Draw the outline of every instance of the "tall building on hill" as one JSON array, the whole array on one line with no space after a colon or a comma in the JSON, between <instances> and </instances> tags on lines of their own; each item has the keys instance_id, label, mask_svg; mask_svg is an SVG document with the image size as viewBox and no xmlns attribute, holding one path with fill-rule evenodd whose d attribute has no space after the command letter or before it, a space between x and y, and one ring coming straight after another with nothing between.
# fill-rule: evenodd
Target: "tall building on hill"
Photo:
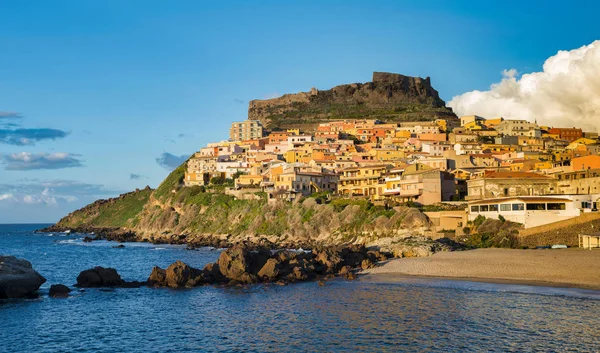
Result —
<instances>
[{"instance_id":1,"label":"tall building on hill","mask_svg":"<svg viewBox=\"0 0 600 353\"><path fill-rule=\"evenodd\" d=\"M230 141L235 141L252 140L262 138L264 133L263 127L259 120L247 120L242 122L233 122L231 125L229 137Z\"/></svg>"}]
</instances>

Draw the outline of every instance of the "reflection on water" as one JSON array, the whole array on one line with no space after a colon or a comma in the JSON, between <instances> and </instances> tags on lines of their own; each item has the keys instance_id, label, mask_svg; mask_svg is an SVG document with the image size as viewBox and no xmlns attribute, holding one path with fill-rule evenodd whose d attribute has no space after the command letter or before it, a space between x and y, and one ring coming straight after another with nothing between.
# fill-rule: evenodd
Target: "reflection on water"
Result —
<instances>
[{"instance_id":1,"label":"reflection on water","mask_svg":"<svg viewBox=\"0 0 600 353\"><path fill-rule=\"evenodd\" d=\"M150 351L169 352L192 351L337 351L342 352L369 351L434 351L438 352L525 351L599 351L600 343L595 337L599 325L600 301L597 292L566 289L435 280L414 278L391 280L367 277L355 282L333 281L321 288L315 283L304 283L282 287L271 285L228 288L205 287L188 290L150 289L120 289L110 292L87 290L65 300L47 298L46 292L51 283L72 283L80 270L95 265L114 266L128 279L142 279L147 277L153 265L165 266L179 258L198 267L217 258L216 251L186 251L179 247L162 246L165 250L151 251L158 247L150 244L127 244L125 249L113 249L111 243L94 243L82 245L79 235L68 235L69 243L57 243L53 237L11 232L9 236L0 229L0 250L30 259L49 280L39 299L7 301L0 305L0 351L107 351Z\"/></svg>"}]
</instances>

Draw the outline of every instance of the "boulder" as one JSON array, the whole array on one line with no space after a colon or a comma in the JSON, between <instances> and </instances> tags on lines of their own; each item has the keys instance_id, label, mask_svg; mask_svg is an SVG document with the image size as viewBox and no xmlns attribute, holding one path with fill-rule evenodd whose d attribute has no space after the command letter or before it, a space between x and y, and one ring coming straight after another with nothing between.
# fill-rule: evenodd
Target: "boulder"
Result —
<instances>
[{"instance_id":1,"label":"boulder","mask_svg":"<svg viewBox=\"0 0 600 353\"><path fill-rule=\"evenodd\" d=\"M376 267L373 261L367 258L361 262L361 269L365 270Z\"/></svg>"},{"instance_id":2,"label":"boulder","mask_svg":"<svg viewBox=\"0 0 600 353\"><path fill-rule=\"evenodd\" d=\"M218 260L219 269L221 274L228 279L237 281L241 283L255 283L257 280L256 275L252 274L251 259L248 250L241 246L235 246L221 253Z\"/></svg>"},{"instance_id":3,"label":"boulder","mask_svg":"<svg viewBox=\"0 0 600 353\"><path fill-rule=\"evenodd\" d=\"M339 256L338 252L331 249L325 249L315 254L315 261L323 266L315 271L325 273L334 273L338 271L341 267L343 263L343 259Z\"/></svg>"},{"instance_id":4,"label":"boulder","mask_svg":"<svg viewBox=\"0 0 600 353\"><path fill-rule=\"evenodd\" d=\"M192 287L202 283L203 279L202 271L198 269L193 268L186 264L181 261L176 261L167 268L165 272L165 276L166 286L173 288L188 287Z\"/></svg>"},{"instance_id":5,"label":"boulder","mask_svg":"<svg viewBox=\"0 0 600 353\"><path fill-rule=\"evenodd\" d=\"M94 268L82 271L77 278L77 283L75 286L83 288L98 287L116 287L121 286L124 282L119 275L115 269L111 268L98 267L94 267Z\"/></svg>"},{"instance_id":6,"label":"boulder","mask_svg":"<svg viewBox=\"0 0 600 353\"><path fill-rule=\"evenodd\" d=\"M304 270L299 267L294 267L291 274L289 276L291 280L298 281L304 281L308 279L308 277Z\"/></svg>"},{"instance_id":7,"label":"boulder","mask_svg":"<svg viewBox=\"0 0 600 353\"><path fill-rule=\"evenodd\" d=\"M275 258L270 258L272 259L268 259L261 269L257 274L259 278L264 280L269 281L273 280L277 278L280 272L280 262Z\"/></svg>"},{"instance_id":8,"label":"boulder","mask_svg":"<svg viewBox=\"0 0 600 353\"><path fill-rule=\"evenodd\" d=\"M431 227L432 223L427 216L416 208L409 208L406 212L404 217L400 225L401 229L410 229L423 228L423 227L427 228Z\"/></svg>"},{"instance_id":9,"label":"boulder","mask_svg":"<svg viewBox=\"0 0 600 353\"><path fill-rule=\"evenodd\" d=\"M154 286L166 286L166 270L161 268L157 266L154 266L150 275L148 279L148 284Z\"/></svg>"},{"instance_id":10,"label":"boulder","mask_svg":"<svg viewBox=\"0 0 600 353\"><path fill-rule=\"evenodd\" d=\"M70 288L64 285L60 284L55 284L57 285L51 285L49 292L49 296L52 297L59 298L63 298L68 297L71 290Z\"/></svg>"},{"instance_id":11,"label":"boulder","mask_svg":"<svg viewBox=\"0 0 600 353\"><path fill-rule=\"evenodd\" d=\"M37 291L42 284L46 282L46 279L33 269L31 263L23 259L19 259L13 256L0 256L0 299L5 298L19 298L28 296Z\"/></svg>"},{"instance_id":12,"label":"boulder","mask_svg":"<svg viewBox=\"0 0 600 353\"><path fill-rule=\"evenodd\" d=\"M376 262L385 261L388 259L386 255L383 253L377 250L372 250L367 252L367 255L371 261Z\"/></svg>"},{"instance_id":13,"label":"boulder","mask_svg":"<svg viewBox=\"0 0 600 353\"><path fill-rule=\"evenodd\" d=\"M363 260L365 259L365 255L361 253L357 252L352 252L347 255L344 260L344 264L352 267L356 267L360 265Z\"/></svg>"}]
</instances>

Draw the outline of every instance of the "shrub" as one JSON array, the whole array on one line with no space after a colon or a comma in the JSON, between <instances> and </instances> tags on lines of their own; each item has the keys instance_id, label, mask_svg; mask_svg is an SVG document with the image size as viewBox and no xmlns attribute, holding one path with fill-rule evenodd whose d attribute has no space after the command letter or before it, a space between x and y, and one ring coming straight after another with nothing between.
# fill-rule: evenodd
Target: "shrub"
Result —
<instances>
[{"instance_id":1,"label":"shrub","mask_svg":"<svg viewBox=\"0 0 600 353\"><path fill-rule=\"evenodd\" d=\"M484 216L480 215L478 215L473 222L473 224L475 227L479 227L485 220L486 218Z\"/></svg>"}]
</instances>

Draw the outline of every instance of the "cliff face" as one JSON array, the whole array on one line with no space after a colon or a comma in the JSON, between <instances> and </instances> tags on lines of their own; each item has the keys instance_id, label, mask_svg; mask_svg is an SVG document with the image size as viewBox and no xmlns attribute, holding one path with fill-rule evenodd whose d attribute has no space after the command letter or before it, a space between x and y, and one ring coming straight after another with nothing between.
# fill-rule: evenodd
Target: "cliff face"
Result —
<instances>
[{"instance_id":1,"label":"cliff face","mask_svg":"<svg viewBox=\"0 0 600 353\"><path fill-rule=\"evenodd\" d=\"M392 73L374 72L372 82L348 84L337 86L329 90L318 90L314 88L309 92L303 92L295 94L286 94L281 97L267 100L254 100L249 102L248 119L255 120L260 120L263 125L269 128L283 128L304 125L316 124L320 122L337 119L379 119L387 122L414 121L427 121L439 118L457 118L450 108L445 107L445 102L440 98L438 93L431 85L430 78L411 77Z\"/></svg>"},{"instance_id":2,"label":"cliff face","mask_svg":"<svg viewBox=\"0 0 600 353\"><path fill-rule=\"evenodd\" d=\"M264 196L257 200L239 200L218 190L206 193L201 187L181 187L185 169L183 164L170 174L156 190L145 189L123 195L113 199L98 201L70 214L46 231L61 231L69 229L82 232L111 233L126 234L117 239L175 243L185 242L189 244L223 246L245 240L258 244L263 240L286 247L304 247L311 244L336 245L351 241L360 243L384 240L389 245L400 242L408 236L429 234L430 220L417 209L404 208L392 210L374 206L365 200L338 199L328 203L319 204L314 198L308 198L299 202L269 204Z\"/></svg>"}]
</instances>

